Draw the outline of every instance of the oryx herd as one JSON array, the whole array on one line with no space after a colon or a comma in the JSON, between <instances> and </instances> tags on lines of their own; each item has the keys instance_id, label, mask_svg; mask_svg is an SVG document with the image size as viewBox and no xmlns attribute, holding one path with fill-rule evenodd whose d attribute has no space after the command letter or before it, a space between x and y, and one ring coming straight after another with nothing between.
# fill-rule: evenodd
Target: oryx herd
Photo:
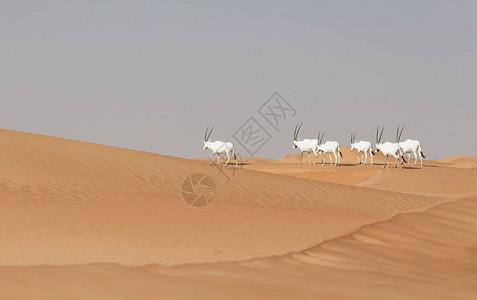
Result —
<instances>
[{"instance_id":1,"label":"oryx herd","mask_svg":"<svg viewBox=\"0 0 477 300\"><path fill-rule=\"evenodd\" d=\"M415 158L414 167L419 157L422 168L423 165L422 158L425 158L419 141L408 139L401 143L401 138L404 127L397 127L396 142L382 142L382 138L384 127L379 132L379 125L376 132L376 137L375 150L373 151L371 142L367 141L356 141L356 133L351 133L350 150L352 151L357 150L358 165L365 165L367 161L369 152L370 160L370 164L373 165L373 156L378 152L382 152L385 158L385 161L382 167L390 168L389 155L395 158L394 168L405 162L404 155L408 153L409 163L411 159L411 153L413 153ZM320 155L322 167L326 164L326 154L330 159L330 166L340 166L340 157L343 157L338 141L327 141L323 143L324 133L319 132L316 139L300 139L298 136L303 123L296 126L293 137L293 142L292 149L300 149L300 158L297 164L301 164L302 158L305 152L308 156L308 163L311 164L311 153L315 156L313 164L317 164L318 155ZM220 164L220 155L227 155L227 165L233 155L237 166L237 160L233 143L220 141L210 142L210 136L215 126L209 132L206 128L204 139L204 150L210 149L213 154L209 157L212 164L213 156L217 154L217 163Z\"/></svg>"},{"instance_id":2,"label":"oryx herd","mask_svg":"<svg viewBox=\"0 0 477 300\"><path fill-rule=\"evenodd\" d=\"M386 142L382 143L382 136L384 128L382 128L378 139L378 135L379 127L377 128L376 137L376 152L381 151L384 155L389 169L389 156L395 157L396 161L394 167L396 167L400 158L404 162L406 162L403 155L407 153L408 154L409 164L411 159L411 153L413 153L415 158L414 166L416 165L418 157L419 156L421 167L423 166L422 158L425 158L419 140L414 140L408 139L401 143L401 138L404 127L402 127L400 131L398 126L396 134L396 143Z\"/></svg>"}]
</instances>

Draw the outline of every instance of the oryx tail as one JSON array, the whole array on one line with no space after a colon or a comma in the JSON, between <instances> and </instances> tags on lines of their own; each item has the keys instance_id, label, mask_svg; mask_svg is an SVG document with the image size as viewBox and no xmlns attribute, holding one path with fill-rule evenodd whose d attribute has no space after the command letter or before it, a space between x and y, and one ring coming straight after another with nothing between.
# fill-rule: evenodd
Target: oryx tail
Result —
<instances>
[{"instance_id":1,"label":"oryx tail","mask_svg":"<svg viewBox=\"0 0 477 300\"><path fill-rule=\"evenodd\" d=\"M237 166L237 159L235 151L235 149L236 148L232 147L231 152L232 153L235 160Z\"/></svg>"},{"instance_id":2,"label":"oryx tail","mask_svg":"<svg viewBox=\"0 0 477 300\"><path fill-rule=\"evenodd\" d=\"M418 150L420 153L423 159L424 158L425 159L426 158L425 155L424 155L421 147L419 143L419 147Z\"/></svg>"}]
</instances>

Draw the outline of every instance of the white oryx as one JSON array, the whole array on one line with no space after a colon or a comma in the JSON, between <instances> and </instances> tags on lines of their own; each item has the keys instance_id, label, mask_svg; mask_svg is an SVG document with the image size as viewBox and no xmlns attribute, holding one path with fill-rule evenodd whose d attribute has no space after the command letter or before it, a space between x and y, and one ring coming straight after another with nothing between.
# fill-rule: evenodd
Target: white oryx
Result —
<instances>
[{"instance_id":1,"label":"white oryx","mask_svg":"<svg viewBox=\"0 0 477 300\"><path fill-rule=\"evenodd\" d=\"M387 161L387 166L389 170L389 156L392 156L396 158L396 163L395 161L394 167L396 168L398 164L400 158L402 158L404 162L405 162L401 149L398 143L394 143L388 142L382 143L381 140L384 128L384 126L382 129L378 139L379 126L378 126L376 134L376 148L375 152L377 153L380 151L384 154L385 158L385 163L384 161L383 168L384 168Z\"/></svg>"},{"instance_id":2,"label":"white oryx","mask_svg":"<svg viewBox=\"0 0 477 300\"><path fill-rule=\"evenodd\" d=\"M359 166L361 164L365 165L365 164L367 160L367 152L371 153L370 154L371 160L371 165L373 165L373 155L375 155L374 151L373 153L371 142L367 141L362 141L356 142L356 133L352 134L351 135L351 147L350 149L352 152L355 148L358 152L357 153L358 162ZM360 157L360 152L361 154L361 160ZM364 157L364 163L363 160L363 155Z\"/></svg>"},{"instance_id":3,"label":"white oryx","mask_svg":"<svg viewBox=\"0 0 477 300\"><path fill-rule=\"evenodd\" d=\"M303 153L307 153L308 154L309 164L311 164L310 155L312 152L315 156L315 159L314 164L316 164L318 153L316 147L317 149L318 140L316 139L308 139L300 140L298 137L299 130L300 130L303 123L298 126L298 124L296 125L293 138L293 144L292 148L294 149L299 148L301 152L299 164L301 164Z\"/></svg>"},{"instance_id":4,"label":"white oryx","mask_svg":"<svg viewBox=\"0 0 477 300\"><path fill-rule=\"evenodd\" d=\"M416 165L418 157L418 154L421 163L421 167L423 166L423 162L422 159L425 158L419 141L418 140L414 140L408 139L406 141L402 142L400 141L404 126L403 126L399 134L398 141L399 145L402 149L402 153L404 154L408 153L408 157L409 159L408 164L412 163L411 162L411 153L413 153L415 157L415 161L414 166ZM399 126L398 129L399 131Z\"/></svg>"},{"instance_id":5,"label":"white oryx","mask_svg":"<svg viewBox=\"0 0 477 300\"><path fill-rule=\"evenodd\" d=\"M209 138L215 126L209 131L211 132L208 132L208 127L207 127L204 138L204 145L203 149L205 150L209 149L212 151L212 155L210 157L210 162L212 165L213 161L213 157L216 153L217 155L217 164L220 164L220 154L224 154L227 156L227 160L226 165L229 163L231 155L233 155L235 159L235 163L237 167L237 158L235 154L234 146L231 142L227 142L217 141L211 142Z\"/></svg>"},{"instance_id":6,"label":"white oryx","mask_svg":"<svg viewBox=\"0 0 477 300\"><path fill-rule=\"evenodd\" d=\"M320 153L323 153L324 158L322 161L322 166L326 164L326 154L329 154L330 158L330 166L333 166L333 163L331 154L333 153L333 154L335 158L335 162L334 166L340 166L340 156L343 157L341 152L340 150L339 143L336 141L328 141L323 144L322 145L322 141L324 134L325 133L323 133L320 138L317 149Z\"/></svg>"}]
</instances>

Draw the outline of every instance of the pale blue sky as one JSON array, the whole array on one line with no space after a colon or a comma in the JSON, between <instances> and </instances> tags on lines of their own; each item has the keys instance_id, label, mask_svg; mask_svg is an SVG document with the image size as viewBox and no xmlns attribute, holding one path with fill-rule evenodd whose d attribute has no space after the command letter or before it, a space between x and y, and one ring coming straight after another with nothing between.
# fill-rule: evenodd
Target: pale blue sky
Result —
<instances>
[{"instance_id":1,"label":"pale blue sky","mask_svg":"<svg viewBox=\"0 0 477 300\"><path fill-rule=\"evenodd\" d=\"M221 1L182 2L178 1L78 1L69 5L64 1L2 1L0 12L0 127L88 141L182 157L207 157L201 148L204 129L211 124L217 126L211 138L233 141L232 135L250 116L254 116L274 136L256 155L275 158L292 152L291 141L295 122L304 122L301 137L314 137L319 130L326 131L326 138L348 145L350 131L356 131L359 139L373 140L376 125L387 125L386 138L392 141L397 124L406 125L404 137L421 140L424 152L430 159L460 154L477 155L476 113L477 43L477 1L240 1L225 3ZM276 90L299 112L295 117L282 124L277 133L255 112Z\"/></svg>"}]
</instances>

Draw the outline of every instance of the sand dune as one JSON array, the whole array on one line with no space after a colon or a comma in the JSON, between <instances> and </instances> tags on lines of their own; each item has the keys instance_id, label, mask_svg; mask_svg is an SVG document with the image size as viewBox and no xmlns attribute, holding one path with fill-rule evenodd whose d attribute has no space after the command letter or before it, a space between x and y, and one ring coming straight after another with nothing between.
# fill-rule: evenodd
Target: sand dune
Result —
<instances>
[{"instance_id":1,"label":"sand dune","mask_svg":"<svg viewBox=\"0 0 477 300\"><path fill-rule=\"evenodd\" d=\"M477 226L477 200L475 196L449 202L419 213L399 215L387 221L363 227L350 234L302 251L281 256L244 261L170 267L155 265L139 267L127 267L114 264L101 264L65 266L0 267L0 278L5 288L0 289L0 296L10 299L62 299L77 295L87 295L88 299L224 299L262 298L287 299L314 299L318 298L337 299L475 299L477 274ZM57 287L61 280L61 288Z\"/></svg>"},{"instance_id":2,"label":"sand dune","mask_svg":"<svg viewBox=\"0 0 477 300\"><path fill-rule=\"evenodd\" d=\"M89 299L123 299L196 298L202 293L209 299L264 297L301 298L398 298L403 295L421 298L434 284L440 287L430 291L433 299L449 297L452 288L461 287L455 298L470 299L474 288L470 283L476 276L476 239L477 201L476 169L454 168L449 161L427 162L424 168L381 169L382 157L376 155L376 166L356 166L356 156L343 146L344 165L338 168L296 164L296 153L277 160L251 159L245 165L218 167L202 159L190 160L64 139L0 129L0 221L0 297L10 299L62 299L80 295ZM215 184L214 197L206 207L192 207L182 199L181 187L188 176L196 173L207 174ZM56 289L58 280L62 281L62 289Z\"/></svg>"},{"instance_id":3,"label":"sand dune","mask_svg":"<svg viewBox=\"0 0 477 300\"><path fill-rule=\"evenodd\" d=\"M465 168L477 168L477 157L475 156L453 156L448 158L440 159L439 161L447 164L452 167Z\"/></svg>"}]
</instances>

